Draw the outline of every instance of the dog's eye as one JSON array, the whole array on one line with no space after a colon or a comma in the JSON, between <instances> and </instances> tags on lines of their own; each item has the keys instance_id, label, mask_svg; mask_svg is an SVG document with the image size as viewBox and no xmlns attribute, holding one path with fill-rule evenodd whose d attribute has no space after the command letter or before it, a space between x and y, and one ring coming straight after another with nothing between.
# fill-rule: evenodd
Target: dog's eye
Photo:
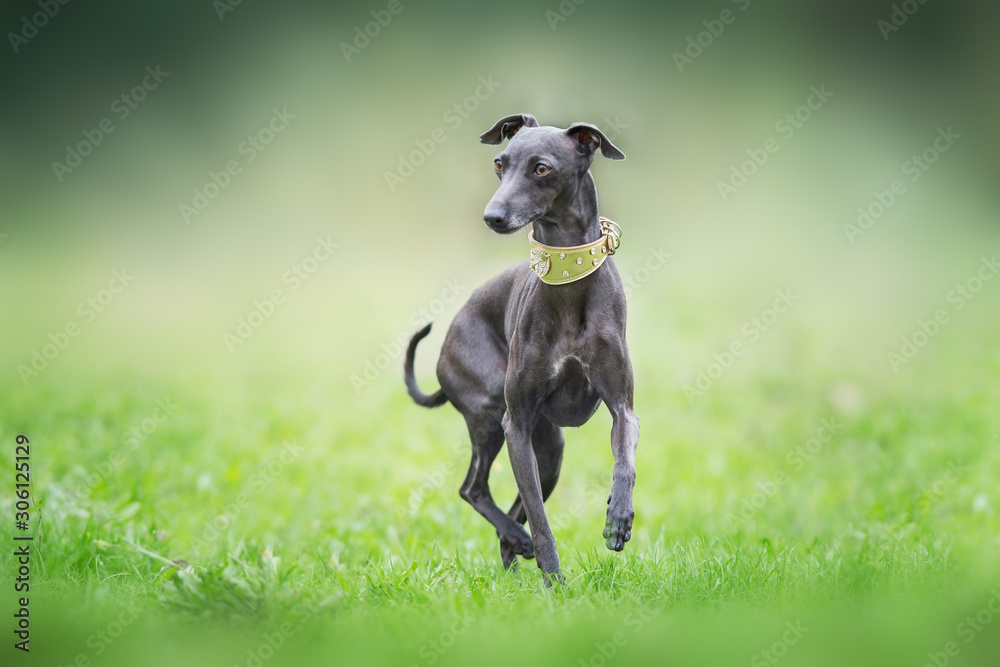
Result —
<instances>
[{"instance_id":1,"label":"dog's eye","mask_svg":"<svg viewBox=\"0 0 1000 667\"><path fill-rule=\"evenodd\" d=\"M498 173L502 172L503 168L501 160L497 159L494 162L495 167L495 171Z\"/></svg>"},{"instance_id":2,"label":"dog's eye","mask_svg":"<svg viewBox=\"0 0 1000 667\"><path fill-rule=\"evenodd\" d=\"M543 176L550 172L550 167L542 163L540 163L536 166L535 171L536 175Z\"/></svg>"}]
</instances>

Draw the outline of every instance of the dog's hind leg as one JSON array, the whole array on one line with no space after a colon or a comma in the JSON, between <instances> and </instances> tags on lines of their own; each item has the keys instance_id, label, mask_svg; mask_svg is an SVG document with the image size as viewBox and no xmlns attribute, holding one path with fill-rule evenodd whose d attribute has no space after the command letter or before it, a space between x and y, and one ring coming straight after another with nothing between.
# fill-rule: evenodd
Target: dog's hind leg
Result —
<instances>
[{"instance_id":1,"label":"dog's hind leg","mask_svg":"<svg viewBox=\"0 0 1000 667\"><path fill-rule=\"evenodd\" d=\"M460 489L460 496L465 500L495 527L502 544L507 544L513 553L529 558L534 557L531 537L523 526L501 510L496 504L490 492L488 481L490 468L503 445L504 433L501 425L498 421L488 418L466 418L472 442L472 458L468 474ZM508 567L509 563L505 562L503 566Z\"/></svg>"},{"instance_id":2,"label":"dog's hind leg","mask_svg":"<svg viewBox=\"0 0 1000 667\"><path fill-rule=\"evenodd\" d=\"M536 458L544 502L549 497L558 482L561 467L564 445L564 439L560 428L541 415L532 434L532 444ZM500 539L500 552L505 569L509 569L512 565L516 565L516 551L513 545ZM507 514L522 526L527 520L527 515L519 494Z\"/></svg>"}]
</instances>

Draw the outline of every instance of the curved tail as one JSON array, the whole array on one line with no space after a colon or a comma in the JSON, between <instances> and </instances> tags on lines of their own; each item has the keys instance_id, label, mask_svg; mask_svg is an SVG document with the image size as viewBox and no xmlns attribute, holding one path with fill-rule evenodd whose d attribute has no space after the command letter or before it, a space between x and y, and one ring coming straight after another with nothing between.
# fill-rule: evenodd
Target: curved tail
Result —
<instances>
[{"instance_id":1,"label":"curved tail","mask_svg":"<svg viewBox=\"0 0 1000 667\"><path fill-rule=\"evenodd\" d=\"M414 334L408 345L404 365L404 377L409 395L418 405L430 408L437 407L448 401L442 389L430 395L423 393L417 383L414 373L414 361L417 344L428 335L431 329L430 323Z\"/></svg>"}]
</instances>

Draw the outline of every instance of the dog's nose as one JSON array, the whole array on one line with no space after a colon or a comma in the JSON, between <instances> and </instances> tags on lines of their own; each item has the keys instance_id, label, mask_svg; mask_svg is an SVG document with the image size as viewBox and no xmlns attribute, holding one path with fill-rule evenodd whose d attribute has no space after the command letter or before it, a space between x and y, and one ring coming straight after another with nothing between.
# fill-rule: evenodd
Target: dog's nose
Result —
<instances>
[{"instance_id":1,"label":"dog's nose","mask_svg":"<svg viewBox=\"0 0 1000 667\"><path fill-rule=\"evenodd\" d=\"M484 220L487 225L495 229L502 227L504 224L506 216L506 212L503 207L492 205L484 211Z\"/></svg>"}]
</instances>

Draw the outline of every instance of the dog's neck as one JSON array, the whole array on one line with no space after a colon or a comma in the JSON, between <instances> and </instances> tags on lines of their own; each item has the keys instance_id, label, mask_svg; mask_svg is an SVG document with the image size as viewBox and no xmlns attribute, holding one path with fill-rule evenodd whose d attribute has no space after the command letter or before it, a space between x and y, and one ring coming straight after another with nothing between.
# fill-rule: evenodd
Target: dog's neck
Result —
<instances>
[{"instance_id":1,"label":"dog's neck","mask_svg":"<svg viewBox=\"0 0 1000 667\"><path fill-rule=\"evenodd\" d=\"M558 214L542 216L533 221L534 238L540 243L550 246L564 247L575 246L594 242L602 236L599 215L597 190L589 169L578 182L578 186L575 192L562 192L553 204L552 209L557 210Z\"/></svg>"}]
</instances>

